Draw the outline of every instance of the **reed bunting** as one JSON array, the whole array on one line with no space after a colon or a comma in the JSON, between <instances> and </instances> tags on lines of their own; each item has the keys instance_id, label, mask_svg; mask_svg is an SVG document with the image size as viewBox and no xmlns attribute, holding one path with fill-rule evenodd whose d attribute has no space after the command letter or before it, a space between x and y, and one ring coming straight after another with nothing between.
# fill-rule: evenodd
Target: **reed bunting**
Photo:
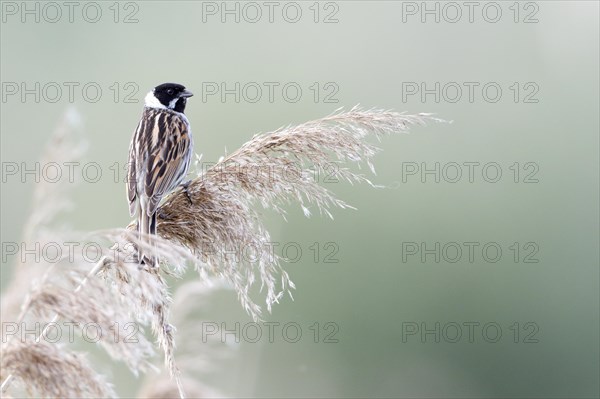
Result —
<instances>
[{"instance_id":1,"label":"reed bunting","mask_svg":"<svg viewBox=\"0 0 600 399\"><path fill-rule=\"evenodd\" d=\"M178 186L187 175L193 152L193 143L189 121L184 114L187 98L194 95L180 84L166 83L157 86L147 94L141 119L133 135L129 150L127 190L131 216L138 215L138 232L140 241L151 245L151 235L156 235L156 214L158 206L164 196ZM158 267L158 257L154 254L148 255L147 251L138 250L138 262L154 267Z\"/></svg>"}]
</instances>

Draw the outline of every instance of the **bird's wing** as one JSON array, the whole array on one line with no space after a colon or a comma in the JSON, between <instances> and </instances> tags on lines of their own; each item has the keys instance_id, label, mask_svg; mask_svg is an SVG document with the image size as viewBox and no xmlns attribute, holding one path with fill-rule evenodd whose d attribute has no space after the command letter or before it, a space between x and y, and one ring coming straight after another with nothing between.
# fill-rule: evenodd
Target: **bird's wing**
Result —
<instances>
[{"instance_id":1,"label":"bird's wing","mask_svg":"<svg viewBox=\"0 0 600 399\"><path fill-rule=\"evenodd\" d=\"M157 144L150 155L148 160L145 186L145 193L149 200L146 211L148 215L154 213L163 196L180 184L187 172L191 158L191 149L192 143L188 125L186 122L176 115L166 115L164 123L157 123L153 129L164 129L167 131L161 132L153 132L157 140Z\"/></svg>"},{"instance_id":2,"label":"bird's wing","mask_svg":"<svg viewBox=\"0 0 600 399\"><path fill-rule=\"evenodd\" d=\"M137 177L136 172L137 168L136 164L137 160L136 152L137 153L135 144L137 140L140 133L140 129L142 125L142 121L140 121L133 136L132 140L130 144L127 168L127 194L129 203L130 211L130 216L135 215L137 192Z\"/></svg>"}]
</instances>

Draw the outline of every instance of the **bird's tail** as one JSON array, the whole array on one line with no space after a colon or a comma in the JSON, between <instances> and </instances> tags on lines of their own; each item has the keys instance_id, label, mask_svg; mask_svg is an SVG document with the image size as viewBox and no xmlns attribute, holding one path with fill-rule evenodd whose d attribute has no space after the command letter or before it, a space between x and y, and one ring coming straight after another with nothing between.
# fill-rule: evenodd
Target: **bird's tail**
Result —
<instances>
[{"instance_id":1,"label":"bird's tail","mask_svg":"<svg viewBox=\"0 0 600 399\"><path fill-rule=\"evenodd\" d=\"M155 248L153 242L153 235L156 235L156 211L149 216L143 206L140 206L138 214L138 231L140 234L140 241L143 245L144 248L138 248L138 259L141 264L145 264L151 267L157 267L159 266Z\"/></svg>"}]
</instances>

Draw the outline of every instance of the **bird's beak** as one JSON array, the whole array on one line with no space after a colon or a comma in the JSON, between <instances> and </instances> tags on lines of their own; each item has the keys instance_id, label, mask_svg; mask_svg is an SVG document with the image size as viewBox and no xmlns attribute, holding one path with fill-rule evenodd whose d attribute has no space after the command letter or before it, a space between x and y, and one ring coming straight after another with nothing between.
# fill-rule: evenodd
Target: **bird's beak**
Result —
<instances>
[{"instance_id":1,"label":"bird's beak","mask_svg":"<svg viewBox=\"0 0 600 399\"><path fill-rule=\"evenodd\" d=\"M182 92L181 91L180 97L184 97L185 98L193 96L193 93L187 89Z\"/></svg>"}]
</instances>

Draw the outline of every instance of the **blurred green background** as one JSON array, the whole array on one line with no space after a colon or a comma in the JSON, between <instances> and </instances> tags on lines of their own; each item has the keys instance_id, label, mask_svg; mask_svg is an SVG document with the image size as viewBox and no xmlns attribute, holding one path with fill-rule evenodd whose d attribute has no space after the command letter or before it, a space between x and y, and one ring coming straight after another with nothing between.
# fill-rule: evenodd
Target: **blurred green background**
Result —
<instances>
[{"instance_id":1,"label":"blurred green background","mask_svg":"<svg viewBox=\"0 0 600 399\"><path fill-rule=\"evenodd\" d=\"M144 94L153 86L168 81L180 82L196 93L186 111L192 125L197 150L208 163L239 147L255 133L324 116L338 108L360 105L415 113L431 112L454 123L413 128L411 134L386 138L374 161L378 174L373 180L387 189L331 183L326 185L358 210L334 210L334 221L316 216L305 219L299 207L289 207L288 223L268 212L264 215L274 241L302 248L298 262L285 265L297 287L293 301L286 297L266 320L299 323L304 336L295 344L280 338L235 344L233 366L206 376L206 383L232 397L599 397L599 175L599 31L597 2L546 1L525 3L499 2L502 14L498 23L487 22L482 13L487 3L478 3L470 23L467 7L459 3L463 18L454 24L455 10L435 2L354 1L277 3L270 23L266 5L257 3L263 17L254 23L256 7L242 2L138 1L129 3L97 2L103 14L96 24L82 18L85 2L75 9L73 23L68 20L67 8L54 24L55 10L40 8L40 23L3 4L1 51L2 109L1 114L2 162L37 162L49 137L70 102L64 82L77 82L73 104L81 114L91 147L85 161L98 162L106 175L96 183L83 183L75 189L76 208L63 219L78 230L94 230L126 225L129 221L124 184L114 181L109 165L125 163L130 138L140 115ZM18 241L30 211L28 204L35 182L8 177L2 183L2 242ZM402 174L413 166L433 168L437 161L441 167L467 162L497 163L503 174L496 184L485 181L478 166L470 183L466 167L459 182L449 182L455 173L448 166L446 178ZM434 248L435 244L479 242L472 263L465 252L456 263L405 253L411 242ZM205 317L210 321L249 322L231 291ZM254 81L265 90L257 102L229 95L222 99L206 90L225 82L228 88ZM112 376L121 395L134 395L139 384L122 366L108 363L98 368ZM50 86L37 103L33 96L8 95L7 89L25 82L29 88L54 82L64 88L59 101ZM407 87L433 87L440 81L440 98L406 94ZM490 241L503 249L499 262L487 262L480 251ZM503 90L498 102L485 100L481 87L492 81ZM482 325L496 322L503 334L496 343L482 336ZM91 81L103 90L97 102L87 101L80 88ZM280 88L292 81L303 90L297 102L287 100ZM323 343L326 322L338 325L337 343ZM13 262L1 265L2 287L7 287ZM431 330L440 322L440 343L432 334L421 336L422 323ZM337 246L336 263L325 263L331 241ZM463 87L462 98L453 103L455 84L442 89L450 81ZM271 103L264 82L278 82ZM424 7L441 10L439 24L432 13L421 16ZM478 82L471 102L464 82ZM462 327L462 337L453 343L453 322ZM322 335L313 343L312 324L319 322ZM221 16L223 6L239 10L239 23L234 14ZM480 323L469 343L467 322ZM535 248L537 263L526 263L523 258ZM420 328L414 336L405 334L410 325ZM487 7L485 18L494 19L495 9ZM292 23L297 8L303 12L298 22ZM520 249L518 263L514 258L515 241ZM530 171L537 182L524 182ZM315 259L314 242L321 248ZM85 17L94 19L94 7ZM199 278L191 271L186 279Z\"/></svg>"}]
</instances>

